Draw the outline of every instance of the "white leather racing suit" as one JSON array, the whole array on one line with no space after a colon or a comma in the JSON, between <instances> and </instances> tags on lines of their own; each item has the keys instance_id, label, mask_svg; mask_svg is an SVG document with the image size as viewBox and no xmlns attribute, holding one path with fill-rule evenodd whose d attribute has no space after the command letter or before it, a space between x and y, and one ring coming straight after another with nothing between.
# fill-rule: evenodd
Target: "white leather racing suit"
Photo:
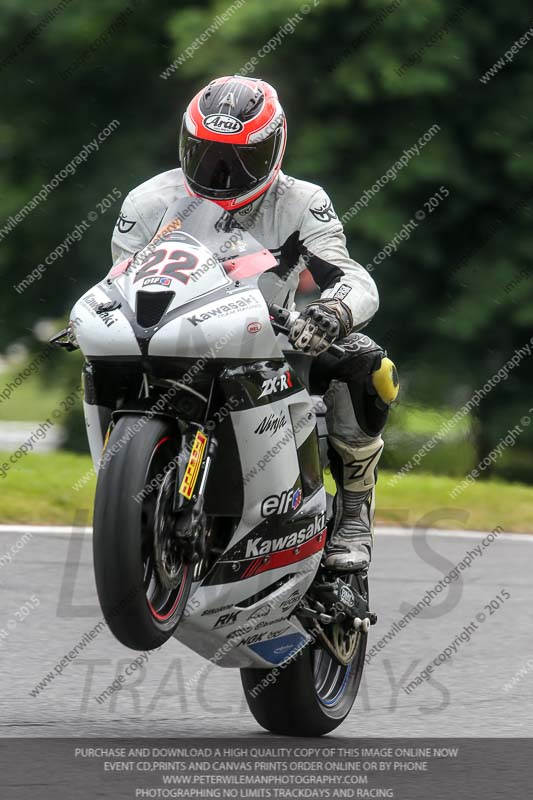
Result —
<instances>
[{"instance_id":1,"label":"white leather racing suit","mask_svg":"<svg viewBox=\"0 0 533 800\"><path fill-rule=\"evenodd\" d=\"M351 311L353 328L358 329L368 322L377 311L379 303L375 282L366 269L349 256L342 225L326 192L317 185L290 177L280 172L273 184L258 201L233 213L235 220L278 259L280 266L273 271L283 279L287 291L283 305L291 308L301 273L307 266L323 298L339 298ZM371 548L371 501L365 502L373 488L375 468L383 446L380 435L388 414L388 402L380 402L379 394L370 383L371 375L380 369L385 352L366 335L352 332L340 342L347 349L345 358L335 359L326 352L316 358L311 373L311 390L323 393L327 408L327 423L330 440L339 457L338 479L343 474L344 487L351 489L351 535L356 534ZM157 233L167 210L177 199L190 197L184 185L182 170L178 168L159 174L133 189L125 199L112 239L112 262L117 263L141 250ZM360 466L353 468L354 458Z\"/></svg>"},{"instance_id":2,"label":"white leather racing suit","mask_svg":"<svg viewBox=\"0 0 533 800\"><path fill-rule=\"evenodd\" d=\"M288 305L292 303L300 272L307 266L320 289L323 297L333 297L339 290L342 294L342 300L351 310L354 327L359 327L373 317L379 306L377 287L369 273L349 256L342 225L335 213L328 195L317 185L289 177L280 172L277 179L261 199L234 214L235 220L280 260L279 275L285 277L292 268L292 273L287 280L287 288L290 293ZM125 200L112 238L112 255L114 264L143 248L154 236L167 209L175 200L189 196L184 186L181 169L174 169L155 176L131 191Z\"/></svg>"}]
</instances>

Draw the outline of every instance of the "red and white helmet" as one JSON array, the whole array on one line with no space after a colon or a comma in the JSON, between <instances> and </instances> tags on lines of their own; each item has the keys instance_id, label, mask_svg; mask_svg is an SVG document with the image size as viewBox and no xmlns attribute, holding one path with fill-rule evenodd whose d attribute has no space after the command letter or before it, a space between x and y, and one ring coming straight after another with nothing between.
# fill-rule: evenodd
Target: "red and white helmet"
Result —
<instances>
[{"instance_id":1,"label":"red and white helmet","mask_svg":"<svg viewBox=\"0 0 533 800\"><path fill-rule=\"evenodd\" d=\"M226 210L234 211L254 201L266 192L275 179L280 169L286 142L286 118L274 88L262 80L235 76L216 79L198 93L189 104L183 118L179 149L186 187L190 193L213 201Z\"/></svg>"}]
</instances>

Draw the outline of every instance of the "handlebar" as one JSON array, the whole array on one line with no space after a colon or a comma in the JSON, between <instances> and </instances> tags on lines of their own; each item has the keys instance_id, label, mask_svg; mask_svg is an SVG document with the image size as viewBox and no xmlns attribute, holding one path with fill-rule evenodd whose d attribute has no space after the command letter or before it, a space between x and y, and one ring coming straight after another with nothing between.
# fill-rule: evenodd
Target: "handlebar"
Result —
<instances>
[{"instance_id":1,"label":"handlebar","mask_svg":"<svg viewBox=\"0 0 533 800\"><path fill-rule=\"evenodd\" d=\"M288 335L289 333L289 325L291 316L291 312L285 308L273 303L268 306L271 319L271 324L275 331ZM346 351L342 346L335 344L331 344L326 351L336 358L340 358L344 356Z\"/></svg>"}]
</instances>

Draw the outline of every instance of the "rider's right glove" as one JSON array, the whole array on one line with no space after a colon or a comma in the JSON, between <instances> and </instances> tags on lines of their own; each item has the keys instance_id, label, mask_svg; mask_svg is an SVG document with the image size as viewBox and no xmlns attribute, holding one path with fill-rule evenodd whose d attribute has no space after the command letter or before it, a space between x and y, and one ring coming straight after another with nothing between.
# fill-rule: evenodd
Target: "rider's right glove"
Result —
<instances>
[{"instance_id":1,"label":"rider's right glove","mask_svg":"<svg viewBox=\"0 0 533 800\"><path fill-rule=\"evenodd\" d=\"M352 320L351 313L345 304L336 299L330 298L314 302L305 307L300 316L290 325L289 340L295 348L303 351L312 355L318 355L326 350L338 339L347 335L352 330Z\"/></svg>"}]
</instances>

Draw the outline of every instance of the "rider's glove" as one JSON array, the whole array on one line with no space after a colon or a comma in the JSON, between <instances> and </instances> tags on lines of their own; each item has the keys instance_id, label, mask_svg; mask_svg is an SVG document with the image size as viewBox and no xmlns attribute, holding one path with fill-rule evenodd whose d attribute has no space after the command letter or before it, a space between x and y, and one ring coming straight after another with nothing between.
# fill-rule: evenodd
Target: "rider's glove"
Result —
<instances>
[{"instance_id":1,"label":"rider's glove","mask_svg":"<svg viewBox=\"0 0 533 800\"><path fill-rule=\"evenodd\" d=\"M338 339L347 335L352 330L352 319L351 312L341 300L330 298L314 302L305 307L300 316L290 325L289 340L295 348L303 351L312 355L317 355L325 351Z\"/></svg>"}]
</instances>

